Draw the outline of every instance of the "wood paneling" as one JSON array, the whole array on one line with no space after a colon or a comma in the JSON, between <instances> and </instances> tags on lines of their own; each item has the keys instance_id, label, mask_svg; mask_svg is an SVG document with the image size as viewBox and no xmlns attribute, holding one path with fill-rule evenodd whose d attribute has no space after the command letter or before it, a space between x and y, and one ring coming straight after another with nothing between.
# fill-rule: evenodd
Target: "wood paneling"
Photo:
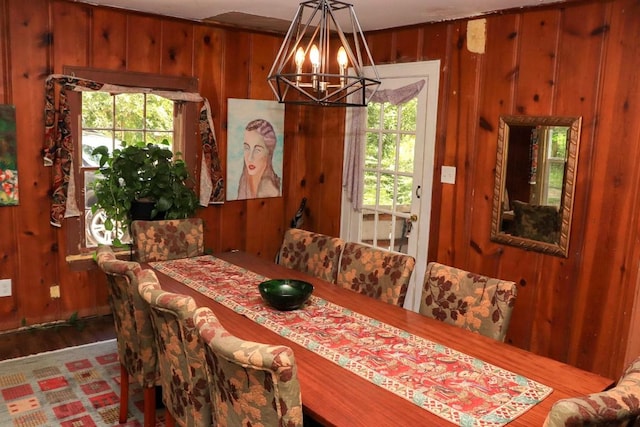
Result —
<instances>
[{"instance_id":1,"label":"wood paneling","mask_svg":"<svg viewBox=\"0 0 640 427\"><path fill-rule=\"evenodd\" d=\"M429 259L519 283L519 293L507 340L511 344L610 377L617 377L626 360L640 352L639 328L630 323L638 293L640 185L640 108L638 104L640 56L640 4L633 0L590 0L486 16L485 53L469 52L466 43L467 20L460 20L378 31L367 35L372 55L377 64L439 59L441 64ZM69 65L197 77L201 94L210 101L222 163L226 168L227 98L274 99L265 79L282 38L274 36L60 0L0 0L0 100L16 105L19 147L20 206L0 208L4 230L0 244L0 278L12 278L15 295L0 299L0 331L35 323L67 318L74 312L85 315L107 311L104 279L96 270L74 271L64 259L64 231L49 226L47 202L52 170L44 167L40 157L44 77ZM539 254L489 241L498 118L500 114L582 115L583 119L573 220L568 258ZM344 119L344 108L286 106L283 197L211 205L197 212L205 221L205 244L211 252L238 248L272 260L279 247L283 232L304 196L308 198L304 228L327 234L339 235ZM449 165L457 167L456 185L439 184L440 166ZM61 285L61 299L50 299L49 286Z\"/></svg>"}]
</instances>

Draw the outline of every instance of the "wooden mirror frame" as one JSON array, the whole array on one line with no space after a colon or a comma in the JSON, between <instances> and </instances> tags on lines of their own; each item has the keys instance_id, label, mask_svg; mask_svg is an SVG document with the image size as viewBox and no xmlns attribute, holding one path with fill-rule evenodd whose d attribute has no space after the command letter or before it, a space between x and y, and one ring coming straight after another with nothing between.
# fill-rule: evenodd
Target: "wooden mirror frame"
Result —
<instances>
[{"instance_id":1,"label":"wooden mirror frame","mask_svg":"<svg viewBox=\"0 0 640 427\"><path fill-rule=\"evenodd\" d=\"M559 256L568 257L568 246L571 226L577 163L582 117L538 116L507 116L500 116L499 123L497 153L491 229L491 240L497 242L521 248ZM503 231L502 222L502 208L504 200L509 144L510 126L545 126L569 126L569 133L567 141L567 155L560 208L561 220L559 238L557 244L534 240L509 234Z\"/></svg>"}]
</instances>

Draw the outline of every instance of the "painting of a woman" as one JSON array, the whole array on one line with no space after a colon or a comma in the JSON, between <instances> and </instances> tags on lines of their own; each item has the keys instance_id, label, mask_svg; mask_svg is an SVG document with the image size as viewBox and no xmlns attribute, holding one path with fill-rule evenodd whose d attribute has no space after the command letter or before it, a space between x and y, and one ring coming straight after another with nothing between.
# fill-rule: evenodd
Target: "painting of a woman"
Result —
<instances>
[{"instance_id":1,"label":"painting of a woman","mask_svg":"<svg viewBox=\"0 0 640 427\"><path fill-rule=\"evenodd\" d=\"M284 110L281 105L273 101L229 99L228 146L227 190L226 194L227 200L239 200L259 198L282 197L282 147L284 119Z\"/></svg>"},{"instance_id":2,"label":"painting of a woman","mask_svg":"<svg viewBox=\"0 0 640 427\"><path fill-rule=\"evenodd\" d=\"M277 140L275 132L272 125L267 120L261 119L256 119L248 123L245 129L243 146L244 154L244 164L238 187L238 199L244 199L268 197L279 197L281 194L281 179L276 173L273 168L273 153L275 149Z\"/></svg>"}]
</instances>

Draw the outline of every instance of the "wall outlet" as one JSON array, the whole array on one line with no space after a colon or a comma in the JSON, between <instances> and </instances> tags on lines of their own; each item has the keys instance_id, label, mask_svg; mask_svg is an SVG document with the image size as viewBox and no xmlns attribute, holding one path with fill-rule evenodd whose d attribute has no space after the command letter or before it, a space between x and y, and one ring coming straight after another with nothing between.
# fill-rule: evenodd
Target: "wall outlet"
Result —
<instances>
[{"instance_id":1,"label":"wall outlet","mask_svg":"<svg viewBox=\"0 0 640 427\"><path fill-rule=\"evenodd\" d=\"M7 297L12 295L12 283L11 279L0 279L0 297Z\"/></svg>"},{"instance_id":2,"label":"wall outlet","mask_svg":"<svg viewBox=\"0 0 640 427\"><path fill-rule=\"evenodd\" d=\"M452 166L442 166L441 171L441 183L455 184L456 176L456 167Z\"/></svg>"},{"instance_id":3,"label":"wall outlet","mask_svg":"<svg viewBox=\"0 0 640 427\"><path fill-rule=\"evenodd\" d=\"M60 298L60 289L59 285L52 285L50 288L50 297L53 298Z\"/></svg>"}]
</instances>

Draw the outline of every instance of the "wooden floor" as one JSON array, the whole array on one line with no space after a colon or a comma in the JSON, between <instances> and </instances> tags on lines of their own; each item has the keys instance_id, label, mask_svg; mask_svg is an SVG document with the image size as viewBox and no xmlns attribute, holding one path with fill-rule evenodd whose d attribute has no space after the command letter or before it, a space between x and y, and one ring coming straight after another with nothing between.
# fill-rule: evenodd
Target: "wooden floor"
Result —
<instances>
[{"instance_id":1,"label":"wooden floor","mask_svg":"<svg viewBox=\"0 0 640 427\"><path fill-rule=\"evenodd\" d=\"M35 327L13 332L0 333L0 360L18 357L74 346L116 338L112 315L81 319L71 324L59 324L43 327Z\"/></svg>"}]
</instances>

